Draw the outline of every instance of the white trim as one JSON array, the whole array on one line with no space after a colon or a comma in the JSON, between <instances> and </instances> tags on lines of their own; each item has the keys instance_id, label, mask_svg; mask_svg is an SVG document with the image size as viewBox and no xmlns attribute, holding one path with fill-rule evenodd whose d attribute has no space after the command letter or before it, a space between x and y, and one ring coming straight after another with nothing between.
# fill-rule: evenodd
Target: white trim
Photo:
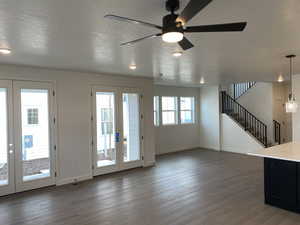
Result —
<instances>
[{"instance_id":1,"label":"white trim","mask_svg":"<svg viewBox=\"0 0 300 225\"><path fill-rule=\"evenodd\" d=\"M56 186L58 186L74 183L83 181L93 179L93 176L91 174L87 174L85 175L74 177L66 178L62 179L58 179L56 183Z\"/></svg>"}]
</instances>

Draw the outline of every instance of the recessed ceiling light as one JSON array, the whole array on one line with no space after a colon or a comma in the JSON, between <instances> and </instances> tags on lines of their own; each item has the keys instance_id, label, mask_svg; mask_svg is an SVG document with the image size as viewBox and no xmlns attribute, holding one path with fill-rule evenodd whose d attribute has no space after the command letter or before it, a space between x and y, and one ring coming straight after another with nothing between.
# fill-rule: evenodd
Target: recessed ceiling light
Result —
<instances>
[{"instance_id":1,"label":"recessed ceiling light","mask_svg":"<svg viewBox=\"0 0 300 225\"><path fill-rule=\"evenodd\" d=\"M11 53L11 50L6 48L0 48L0 52L1 54L5 54L6 55Z\"/></svg>"},{"instance_id":2,"label":"recessed ceiling light","mask_svg":"<svg viewBox=\"0 0 300 225\"><path fill-rule=\"evenodd\" d=\"M173 51L173 55L174 57L178 57L182 56L182 52L178 51L174 52Z\"/></svg>"},{"instance_id":3,"label":"recessed ceiling light","mask_svg":"<svg viewBox=\"0 0 300 225\"><path fill-rule=\"evenodd\" d=\"M205 82L204 78L202 77L201 76L200 83L200 84L204 84Z\"/></svg>"},{"instance_id":4,"label":"recessed ceiling light","mask_svg":"<svg viewBox=\"0 0 300 225\"><path fill-rule=\"evenodd\" d=\"M281 73L278 77L278 81L277 79L278 82L283 82L284 80L283 75Z\"/></svg>"},{"instance_id":5,"label":"recessed ceiling light","mask_svg":"<svg viewBox=\"0 0 300 225\"><path fill-rule=\"evenodd\" d=\"M132 64L128 67L132 70L134 70L138 67L134 64Z\"/></svg>"}]
</instances>

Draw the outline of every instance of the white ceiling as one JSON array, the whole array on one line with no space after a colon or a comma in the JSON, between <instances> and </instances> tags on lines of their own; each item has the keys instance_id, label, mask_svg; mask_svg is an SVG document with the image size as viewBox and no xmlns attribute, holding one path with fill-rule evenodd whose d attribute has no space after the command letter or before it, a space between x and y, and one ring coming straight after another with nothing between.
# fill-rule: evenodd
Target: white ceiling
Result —
<instances>
[{"instance_id":1,"label":"white ceiling","mask_svg":"<svg viewBox=\"0 0 300 225\"><path fill-rule=\"evenodd\" d=\"M0 63L29 65L61 69L67 69L115 74L155 77L157 83L183 85L198 85L202 75L209 84L236 82L243 81L273 81L280 72L287 74L288 70L288 62L284 55L290 53L299 54L299 58L295 60L295 72L300 73L300 4L299 0L215 0L192 20L189 25L238 22L247 21L248 25L243 33L214 33L186 34L196 47L185 52L181 58L176 59L170 54L178 48L177 44L164 44L160 38L147 40L132 46L119 47L119 43L129 41L158 31L151 28L104 19L103 16L110 13L137 19L160 25L162 16L167 14L164 8L165 0L45 0L41 1L33 0L0 0L0 46L12 48L13 53L8 56L0 55ZM138 67L136 71L131 71L127 66L134 62ZM188 1L182 0L181 10ZM158 76L162 73L163 77Z\"/></svg>"}]
</instances>

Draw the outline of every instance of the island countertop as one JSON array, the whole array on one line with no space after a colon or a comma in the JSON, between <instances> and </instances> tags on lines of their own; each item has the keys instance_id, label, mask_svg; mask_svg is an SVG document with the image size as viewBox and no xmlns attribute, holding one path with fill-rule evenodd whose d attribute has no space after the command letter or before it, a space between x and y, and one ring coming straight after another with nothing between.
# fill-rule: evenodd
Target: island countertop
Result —
<instances>
[{"instance_id":1,"label":"island countertop","mask_svg":"<svg viewBox=\"0 0 300 225\"><path fill-rule=\"evenodd\" d=\"M299 162L300 162L300 142L290 142L288 143L267 148L263 148L252 152L249 152L248 155L256 156L260 157L277 159L290 161Z\"/></svg>"}]
</instances>

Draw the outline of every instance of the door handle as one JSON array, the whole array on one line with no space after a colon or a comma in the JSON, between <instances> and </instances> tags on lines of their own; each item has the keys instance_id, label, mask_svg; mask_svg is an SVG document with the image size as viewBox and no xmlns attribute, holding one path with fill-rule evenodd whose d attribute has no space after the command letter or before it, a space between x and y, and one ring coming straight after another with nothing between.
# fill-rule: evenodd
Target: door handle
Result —
<instances>
[{"instance_id":1,"label":"door handle","mask_svg":"<svg viewBox=\"0 0 300 225\"><path fill-rule=\"evenodd\" d=\"M121 133L117 132L116 131L115 138L116 143L120 142L120 134Z\"/></svg>"},{"instance_id":2,"label":"door handle","mask_svg":"<svg viewBox=\"0 0 300 225\"><path fill-rule=\"evenodd\" d=\"M13 144L11 142L9 145L9 154L13 154L14 152L15 151L11 148L13 148Z\"/></svg>"}]
</instances>

